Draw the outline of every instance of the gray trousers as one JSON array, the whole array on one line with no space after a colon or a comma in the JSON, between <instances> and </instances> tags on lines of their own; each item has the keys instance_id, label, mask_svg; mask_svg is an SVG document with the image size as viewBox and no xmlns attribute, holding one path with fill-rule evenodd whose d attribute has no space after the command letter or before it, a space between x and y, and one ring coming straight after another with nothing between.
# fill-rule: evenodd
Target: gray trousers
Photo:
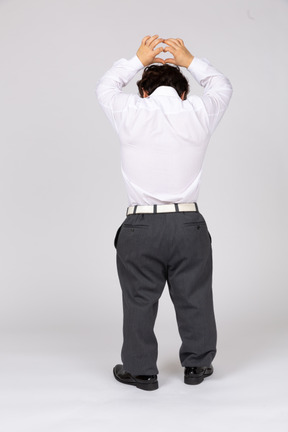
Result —
<instances>
[{"instance_id":1,"label":"gray trousers","mask_svg":"<svg viewBox=\"0 0 288 432\"><path fill-rule=\"evenodd\" d=\"M215 357L217 333L213 306L212 283L212 255L211 238L204 217L198 212L189 212L134 214L128 215L117 231L114 240L118 276L122 291L123 305L123 343L121 354L124 369L134 375L153 375L159 372L157 367L158 345L154 330L158 307L158 302L167 280L170 296L174 305L179 332L182 342L180 349L180 361L182 366L209 366Z\"/></svg>"}]
</instances>

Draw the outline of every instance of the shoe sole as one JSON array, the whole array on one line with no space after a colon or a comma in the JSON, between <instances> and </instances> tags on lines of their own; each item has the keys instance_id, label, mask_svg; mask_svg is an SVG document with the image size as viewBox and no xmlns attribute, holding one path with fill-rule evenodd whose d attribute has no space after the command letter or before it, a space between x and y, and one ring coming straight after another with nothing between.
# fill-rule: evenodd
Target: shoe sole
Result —
<instances>
[{"instance_id":1,"label":"shoe sole","mask_svg":"<svg viewBox=\"0 0 288 432\"><path fill-rule=\"evenodd\" d=\"M204 375L200 377L184 377L184 383L190 385L197 385L203 382L205 378L206 378L212 375L213 371L212 373Z\"/></svg>"},{"instance_id":2,"label":"shoe sole","mask_svg":"<svg viewBox=\"0 0 288 432\"><path fill-rule=\"evenodd\" d=\"M123 384L136 386L138 388L142 390L148 391L152 391L158 389L159 386L157 381L153 383L144 384L146 383L128 382L124 381L119 378L116 374L114 369L113 368L113 373L116 380L121 383Z\"/></svg>"}]
</instances>

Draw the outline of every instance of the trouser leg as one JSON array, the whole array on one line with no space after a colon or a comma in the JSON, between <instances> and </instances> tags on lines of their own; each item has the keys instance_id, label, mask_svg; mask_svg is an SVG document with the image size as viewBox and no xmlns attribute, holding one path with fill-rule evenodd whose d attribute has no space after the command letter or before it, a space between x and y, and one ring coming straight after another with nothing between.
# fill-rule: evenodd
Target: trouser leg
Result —
<instances>
[{"instance_id":1,"label":"trouser leg","mask_svg":"<svg viewBox=\"0 0 288 432\"><path fill-rule=\"evenodd\" d=\"M209 366L216 355L216 343L217 335L213 304L212 287L212 255L211 238L204 219L200 213L188 213L178 217L179 222L173 236L173 250L170 257L168 268L167 279L170 295L175 308L179 332L182 342L180 350L180 359L182 366Z\"/></svg>"},{"instance_id":2,"label":"trouser leg","mask_svg":"<svg viewBox=\"0 0 288 432\"><path fill-rule=\"evenodd\" d=\"M157 339L154 332L154 328L158 307L158 301L163 291L166 281L166 268L161 257L161 227L142 215L130 215L125 221L120 231L117 246L117 255L116 259L118 275L122 291L123 307L123 342L121 354L124 369L134 375L152 375L158 373L157 363L158 349ZM155 216L152 221L156 222Z\"/></svg>"}]
</instances>

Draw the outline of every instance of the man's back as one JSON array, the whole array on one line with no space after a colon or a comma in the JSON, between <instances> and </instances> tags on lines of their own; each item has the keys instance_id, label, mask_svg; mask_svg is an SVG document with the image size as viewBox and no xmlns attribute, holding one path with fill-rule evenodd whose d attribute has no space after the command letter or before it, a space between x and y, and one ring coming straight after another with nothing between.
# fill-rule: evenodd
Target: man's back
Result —
<instances>
[{"instance_id":1,"label":"man's back","mask_svg":"<svg viewBox=\"0 0 288 432\"><path fill-rule=\"evenodd\" d=\"M232 92L232 88L228 79L211 65L207 60L194 58L188 70L204 89L203 97L193 95L184 100L180 98L175 88L168 86L158 86L149 97L142 98L136 95L122 93L122 88L135 74L143 66L137 56L129 60L122 59L116 62L97 84L97 95L107 115L119 136L121 143L121 168L128 196L129 205L163 204L171 202L196 202L198 198L200 178L206 149L211 136L227 108Z\"/></svg>"}]
</instances>

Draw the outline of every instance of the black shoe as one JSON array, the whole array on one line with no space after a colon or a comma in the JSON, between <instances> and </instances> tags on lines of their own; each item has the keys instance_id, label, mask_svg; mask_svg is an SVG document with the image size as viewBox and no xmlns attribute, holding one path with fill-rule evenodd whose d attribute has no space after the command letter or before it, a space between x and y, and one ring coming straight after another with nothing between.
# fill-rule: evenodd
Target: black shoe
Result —
<instances>
[{"instance_id":1,"label":"black shoe","mask_svg":"<svg viewBox=\"0 0 288 432\"><path fill-rule=\"evenodd\" d=\"M140 389L145 390L154 390L158 389L158 384L157 375L142 375L134 376L132 375L128 372L123 369L123 365L117 364L113 369L114 376L116 380L124 384L133 385Z\"/></svg>"},{"instance_id":2,"label":"black shoe","mask_svg":"<svg viewBox=\"0 0 288 432\"><path fill-rule=\"evenodd\" d=\"M208 366L210 367L185 367L184 376L184 382L187 384L193 385L200 384L204 379L212 374L214 370L212 365Z\"/></svg>"}]
</instances>

